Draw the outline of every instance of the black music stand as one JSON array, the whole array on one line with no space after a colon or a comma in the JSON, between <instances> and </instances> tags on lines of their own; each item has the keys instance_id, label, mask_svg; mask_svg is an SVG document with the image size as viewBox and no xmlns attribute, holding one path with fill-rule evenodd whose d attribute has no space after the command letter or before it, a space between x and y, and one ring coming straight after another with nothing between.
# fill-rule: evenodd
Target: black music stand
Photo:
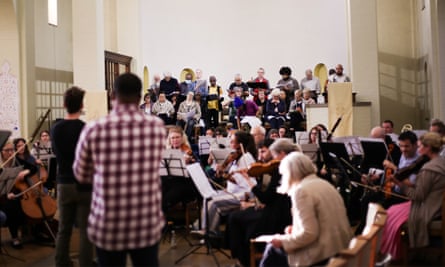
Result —
<instances>
[{"instance_id":1,"label":"black music stand","mask_svg":"<svg viewBox=\"0 0 445 267\"><path fill-rule=\"evenodd\" d=\"M164 151L163 158L161 162L160 172L161 176L174 176L187 177L189 176L185 166L185 163L183 157L184 157L183 152L177 149L168 149Z\"/></svg>"},{"instance_id":2,"label":"black music stand","mask_svg":"<svg viewBox=\"0 0 445 267\"><path fill-rule=\"evenodd\" d=\"M387 158L388 150L386 145L383 139L360 138L360 140L363 150L364 158L362 164L363 169L367 173L370 168L385 169L383 167L383 161Z\"/></svg>"},{"instance_id":3,"label":"black music stand","mask_svg":"<svg viewBox=\"0 0 445 267\"><path fill-rule=\"evenodd\" d=\"M217 258L216 257L215 252L219 252L226 256L229 258L231 257L221 249L212 247L211 238L209 228L208 207L208 203L212 198L218 194L212 187L207 177L199 163L195 163L193 164L187 165L187 169L197 189L203 198L204 200L204 205L206 220L204 238L204 243L193 244L191 249L182 256L175 261L175 264L177 264L187 257L193 254L202 254L211 255L215 262L218 267L220 266ZM203 247L206 247L206 252L198 252L198 250Z\"/></svg>"},{"instance_id":4,"label":"black music stand","mask_svg":"<svg viewBox=\"0 0 445 267\"><path fill-rule=\"evenodd\" d=\"M0 148L2 148L10 136L11 135L11 131L4 130L0 130Z\"/></svg>"},{"instance_id":5,"label":"black music stand","mask_svg":"<svg viewBox=\"0 0 445 267\"><path fill-rule=\"evenodd\" d=\"M342 158L348 162L350 162L349 156L344 143L338 143L322 142L321 144L320 142L320 147L323 157L325 163L328 168L334 168L338 167L337 164L336 160L334 159L330 153L332 153L338 158Z\"/></svg>"}]
</instances>

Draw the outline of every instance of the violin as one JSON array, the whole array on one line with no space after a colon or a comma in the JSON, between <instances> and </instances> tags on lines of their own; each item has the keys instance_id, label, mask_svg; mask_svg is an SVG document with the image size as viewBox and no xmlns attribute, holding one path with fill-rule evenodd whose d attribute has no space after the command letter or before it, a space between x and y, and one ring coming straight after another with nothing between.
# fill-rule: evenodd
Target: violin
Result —
<instances>
[{"instance_id":1,"label":"violin","mask_svg":"<svg viewBox=\"0 0 445 267\"><path fill-rule=\"evenodd\" d=\"M281 161L277 159L274 159L266 163L262 163L258 162L251 164L251 165L247 171L247 174L252 177L258 177L264 174L271 174L278 168Z\"/></svg>"},{"instance_id":2,"label":"violin","mask_svg":"<svg viewBox=\"0 0 445 267\"><path fill-rule=\"evenodd\" d=\"M383 179L384 179L383 182L384 180L383 190L385 194L385 198L390 198L391 196L391 194L392 188L394 184L389 178L393 173L393 170L390 168L386 168L385 171ZM390 157L392 152L394 148L394 144L392 143L390 144L388 144L388 155L386 155Z\"/></svg>"},{"instance_id":3,"label":"violin","mask_svg":"<svg viewBox=\"0 0 445 267\"><path fill-rule=\"evenodd\" d=\"M232 178L233 173L224 173L225 171L229 166L232 162L237 160L242 156L242 152L237 150L238 151L233 151L228 155L224 161L220 166L220 168L218 168L217 173L218 176L223 178L223 179L231 181L231 182L236 184L236 181Z\"/></svg>"},{"instance_id":4,"label":"violin","mask_svg":"<svg viewBox=\"0 0 445 267\"><path fill-rule=\"evenodd\" d=\"M394 173L394 178L400 181L404 181L403 180L408 178L411 174L417 174L422 167L426 163L430 160L428 156L424 155L423 155L419 157L410 165L400 169Z\"/></svg>"}]
</instances>

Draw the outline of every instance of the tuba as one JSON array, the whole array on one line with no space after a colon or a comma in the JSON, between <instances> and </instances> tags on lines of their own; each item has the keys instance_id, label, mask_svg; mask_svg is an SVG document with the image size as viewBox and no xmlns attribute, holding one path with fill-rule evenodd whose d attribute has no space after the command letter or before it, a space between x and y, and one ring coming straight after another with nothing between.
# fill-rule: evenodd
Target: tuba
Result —
<instances>
[{"instance_id":1,"label":"tuba","mask_svg":"<svg viewBox=\"0 0 445 267\"><path fill-rule=\"evenodd\" d=\"M408 131L412 131L413 130L413 126L410 124L405 124L402 126L401 133Z\"/></svg>"}]
</instances>

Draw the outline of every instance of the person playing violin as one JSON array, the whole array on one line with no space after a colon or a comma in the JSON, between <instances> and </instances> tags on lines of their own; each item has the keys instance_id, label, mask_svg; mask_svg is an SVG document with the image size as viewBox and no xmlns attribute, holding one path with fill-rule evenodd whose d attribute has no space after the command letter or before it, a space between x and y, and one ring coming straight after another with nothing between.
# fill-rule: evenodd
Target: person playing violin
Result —
<instances>
[{"instance_id":1,"label":"person playing violin","mask_svg":"<svg viewBox=\"0 0 445 267\"><path fill-rule=\"evenodd\" d=\"M198 196L197 190L192 180L188 177L167 175L169 176L162 176L162 207L165 214L173 206L182 201L188 202L194 199ZM185 164L189 164L195 162L196 160L187 138L182 128L178 126L175 126L170 128L168 132L166 149L177 149L182 152L184 157L183 159Z\"/></svg>"},{"instance_id":2,"label":"person playing violin","mask_svg":"<svg viewBox=\"0 0 445 267\"><path fill-rule=\"evenodd\" d=\"M248 181L251 192L257 198L260 203L253 207L249 202L241 202L241 209L230 214L228 220L228 226L225 230L228 232L229 246L233 258L238 260L241 266L250 266L249 247L249 240L263 234L272 234L281 232L285 227L291 223L291 216L290 212L291 204L290 200L288 196L277 192L277 188L280 184L281 176L278 171L279 162L288 154L294 151L300 151L298 146L287 139L280 139L276 140L266 139L265 142L258 146L259 160L263 160L265 164L256 163L251 165L251 169L247 172L255 171L252 169L258 166L264 173L259 178L258 184L253 184Z\"/></svg>"},{"instance_id":3,"label":"person playing violin","mask_svg":"<svg viewBox=\"0 0 445 267\"><path fill-rule=\"evenodd\" d=\"M1 203L0 210L5 213L7 218L6 222L12 239L11 243L12 247L18 249L22 248L22 244L18 233L19 227L23 225L25 220L25 215L22 209L19 198L15 198L14 184L18 181L24 181L25 177L29 172L29 170L24 170L23 168L14 155L14 151L15 151L13 142L7 142L3 147L1 151L1 161L3 169L0 175L0 182L2 183L1 194Z\"/></svg>"},{"instance_id":4,"label":"person playing violin","mask_svg":"<svg viewBox=\"0 0 445 267\"><path fill-rule=\"evenodd\" d=\"M401 151L401 156L399 162L397 166L389 160L386 160L382 163L386 170L388 167L394 173L403 168L411 165L419 158L419 154L417 152L417 143L418 139L415 133L411 131L407 131L402 133L398 136L398 146ZM368 204L371 202L377 202L381 204L386 209L393 205L406 201L406 200L401 198L390 195L387 197L383 198L381 194L374 194L363 198L361 205L361 218L359 226L356 229L356 234L360 234L362 231L366 223L366 217ZM402 193L399 186L395 185L391 186L391 185L384 189L400 194ZM411 185L414 186L416 178L416 173L412 173L409 177L406 177ZM381 179L381 175L371 175L370 178L373 181L378 181ZM390 177L386 177L389 183ZM362 182L367 183L364 179Z\"/></svg>"},{"instance_id":5,"label":"person playing violin","mask_svg":"<svg viewBox=\"0 0 445 267\"><path fill-rule=\"evenodd\" d=\"M222 217L240 208L241 203L240 200L245 198L245 193L251 191L247 180L253 183L256 183L256 179L252 177L245 178L248 167L254 162L257 155L257 152L254 141L253 136L248 133L241 131L236 131L231 137L230 142L230 146L234 151L222 165L217 165L217 171L222 171L227 173L230 178L228 178L226 188L218 191L218 195L212 198L207 204L207 215L204 208L202 215L202 226L206 225L206 218L210 218L208 223L210 231L218 233L218 228Z\"/></svg>"},{"instance_id":6,"label":"person playing violin","mask_svg":"<svg viewBox=\"0 0 445 267\"><path fill-rule=\"evenodd\" d=\"M424 164L417 175L415 188L406 180L400 181L396 179L391 180L400 187L401 192L405 194L410 200L390 207L387 211L388 215L382 236L381 253L389 255L388 259L400 259L402 250L401 236L400 232L403 224L407 222L409 231L408 235L410 248L415 248L428 246L430 242L428 231L430 222L435 219L440 218L442 201L443 195L445 191L445 159L439 155L441 149L445 142L445 138L436 133L428 132L419 138L417 151L420 156L427 156L431 160Z\"/></svg>"}]
</instances>

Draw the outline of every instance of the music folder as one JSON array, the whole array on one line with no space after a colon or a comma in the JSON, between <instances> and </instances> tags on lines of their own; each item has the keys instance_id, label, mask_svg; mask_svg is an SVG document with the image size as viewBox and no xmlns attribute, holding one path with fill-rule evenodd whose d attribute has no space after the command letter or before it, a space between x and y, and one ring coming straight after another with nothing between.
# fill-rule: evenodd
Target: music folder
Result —
<instances>
[{"instance_id":1,"label":"music folder","mask_svg":"<svg viewBox=\"0 0 445 267\"><path fill-rule=\"evenodd\" d=\"M247 82L247 84L249 88L253 88L268 89L268 84L264 82Z\"/></svg>"}]
</instances>

